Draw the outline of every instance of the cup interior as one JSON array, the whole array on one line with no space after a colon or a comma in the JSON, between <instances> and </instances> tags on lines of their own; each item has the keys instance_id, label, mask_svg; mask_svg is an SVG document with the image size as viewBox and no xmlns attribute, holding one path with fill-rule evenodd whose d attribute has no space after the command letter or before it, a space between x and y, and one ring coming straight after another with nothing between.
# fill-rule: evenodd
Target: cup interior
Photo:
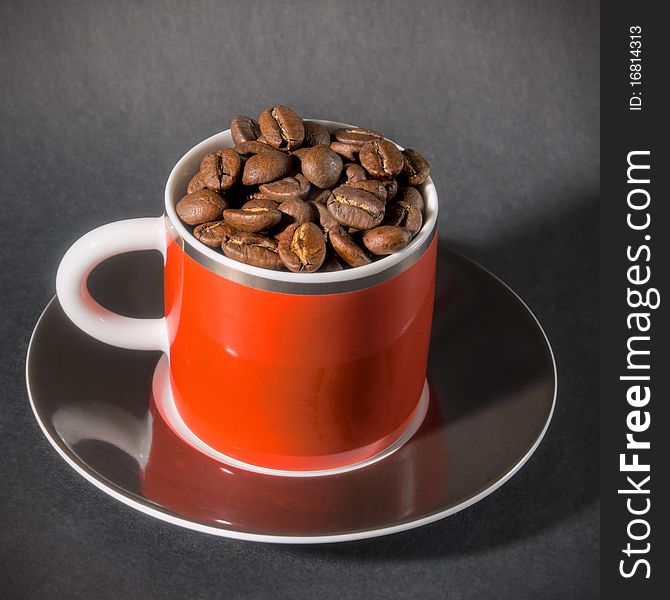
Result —
<instances>
[{"instance_id":1,"label":"cup interior","mask_svg":"<svg viewBox=\"0 0 670 600\"><path fill-rule=\"evenodd\" d=\"M426 247L426 238L432 236L437 224L438 206L438 199L435 186L431 178L418 187L424 199L424 224L421 230L407 247L397 253L384 257L364 266L332 272L298 273L287 271L275 271L245 264L231 259L206 246L194 237L188 227L181 222L175 211L176 203L185 195L188 182L198 170L202 157L209 153L234 145L229 129L209 137L192 148L175 165L168 178L165 190L165 210L171 224L184 241L194 250L212 260L225 266L250 275L281 281L319 285L325 283L338 282L369 277L396 266L419 249ZM353 127L347 124L323 120L309 119L320 124L330 131L344 127Z\"/></svg>"}]
</instances>

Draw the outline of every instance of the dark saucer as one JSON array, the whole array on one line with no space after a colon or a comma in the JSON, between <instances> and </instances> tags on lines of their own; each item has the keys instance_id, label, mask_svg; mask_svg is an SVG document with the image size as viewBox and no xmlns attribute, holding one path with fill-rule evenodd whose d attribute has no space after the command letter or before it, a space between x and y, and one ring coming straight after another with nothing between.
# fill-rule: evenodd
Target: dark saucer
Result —
<instances>
[{"instance_id":1,"label":"dark saucer","mask_svg":"<svg viewBox=\"0 0 670 600\"><path fill-rule=\"evenodd\" d=\"M103 491L138 510L179 525L223 536L260 541L306 543L359 539L401 531L443 518L480 500L508 480L536 450L549 424L555 400L556 374L551 348L538 322L522 301L503 282L468 260L443 250L439 256L436 302L428 377L431 393L428 415L416 435L394 454L368 467L342 474L310 478L276 477L249 472L217 462L185 444L162 421L151 396L153 371L160 357L159 353L128 351L108 346L87 336L69 321L54 298L46 308L35 329L28 352L27 369L28 388L35 415L47 438L70 466ZM115 258L97 268L90 280L91 293L102 303L123 314L146 317L161 315L161 261L151 253L135 253Z\"/></svg>"}]
</instances>

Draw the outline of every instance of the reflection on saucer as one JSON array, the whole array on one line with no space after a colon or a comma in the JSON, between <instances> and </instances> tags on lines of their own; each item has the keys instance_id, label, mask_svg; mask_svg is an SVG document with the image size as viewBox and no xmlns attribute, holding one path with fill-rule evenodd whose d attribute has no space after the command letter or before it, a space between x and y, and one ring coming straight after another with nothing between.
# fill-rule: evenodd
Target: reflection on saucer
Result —
<instances>
[{"instance_id":1,"label":"reflection on saucer","mask_svg":"<svg viewBox=\"0 0 670 600\"><path fill-rule=\"evenodd\" d=\"M420 506L435 506L438 498L444 495L439 482L444 482L447 457L446 448L440 446L441 436L434 431L440 420L438 403L432 402L423 425L410 441L393 454L370 466L338 475L302 478L270 476L251 472L219 462L190 447L178 438L163 420L152 401L153 426L153 446L147 467L141 471L141 486L146 497L163 507L202 522L214 524L224 521L234 528L281 535L326 534L334 529L345 531L355 526L374 527L389 521L396 522L416 513Z\"/></svg>"},{"instance_id":2,"label":"reflection on saucer","mask_svg":"<svg viewBox=\"0 0 670 600\"><path fill-rule=\"evenodd\" d=\"M54 414L53 421L58 433L75 451L84 443L94 441L110 444L134 459L139 467L139 485L145 497L161 507L194 520L214 525L221 524L236 528L280 535L325 534L333 529L348 530L355 523L369 528L390 521L397 522L416 514L419 505L432 506L444 493L437 482L445 481L446 449L440 446L438 402L431 402L423 425L410 441L393 454L370 466L338 475L300 478L271 476L251 472L225 464L207 456L182 441L163 420L152 398L149 411L142 420L119 408L94 402L63 406Z\"/></svg>"}]
</instances>

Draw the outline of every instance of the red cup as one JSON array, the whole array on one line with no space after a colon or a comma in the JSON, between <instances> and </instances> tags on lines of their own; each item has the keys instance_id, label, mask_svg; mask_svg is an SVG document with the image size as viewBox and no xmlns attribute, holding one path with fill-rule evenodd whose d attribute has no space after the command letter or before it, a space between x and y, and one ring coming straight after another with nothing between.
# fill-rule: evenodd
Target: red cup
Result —
<instances>
[{"instance_id":1,"label":"red cup","mask_svg":"<svg viewBox=\"0 0 670 600\"><path fill-rule=\"evenodd\" d=\"M171 391L179 414L191 433L215 451L249 466L278 471L325 471L360 464L393 445L416 420L425 379L434 294L436 253L437 193L430 178L421 188L425 203L425 226L410 244L400 252L355 269L324 273L299 273L271 271L233 261L197 241L176 215L175 206L205 154L233 144L228 130L207 139L186 153L170 173L165 192L165 216L155 219L135 219L105 225L85 235L68 250L59 268L56 287L62 307L75 324L92 336L110 344L131 349L162 350L169 355ZM87 276L98 263L118 253L146 249L159 249L165 257L165 317L161 319L133 319L107 311L93 300L86 287ZM331 130L344 124L319 121Z\"/></svg>"},{"instance_id":2,"label":"red cup","mask_svg":"<svg viewBox=\"0 0 670 600\"><path fill-rule=\"evenodd\" d=\"M145 440L146 434L137 436L120 446L140 464L139 479L142 495L156 504L181 516L219 527L222 522L237 530L275 535L310 536L349 532L354 529L384 527L405 521L408 515L425 515L435 512L444 498L448 456L443 437L435 429L444 423L437 403L433 402L419 431L402 450L371 468L357 470L333 477L271 477L233 467L222 467L221 463L183 444L164 420L156 400L150 403L151 425L151 446L140 454L136 449L138 440ZM116 443L119 435L111 436ZM109 422L105 428L109 437ZM128 417L119 420L124 424Z\"/></svg>"}]
</instances>

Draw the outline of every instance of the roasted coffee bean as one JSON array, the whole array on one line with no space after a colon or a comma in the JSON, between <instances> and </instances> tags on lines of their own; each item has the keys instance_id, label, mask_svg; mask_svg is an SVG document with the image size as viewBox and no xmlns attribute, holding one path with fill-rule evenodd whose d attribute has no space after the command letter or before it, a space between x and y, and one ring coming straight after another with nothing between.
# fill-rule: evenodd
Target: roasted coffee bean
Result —
<instances>
[{"instance_id":1,"label":"roasted coffee bean","mask_svg":"<svg viewBox=\"0 0 670 600\"><path fill-rule=\"evenodd\" d=\"M277 209L285 216L281 219L287 226L291 224L301 224L307 222L316 222L318 219L318 213L316 208L313 203L302 200L298 198L293 198L282 202Z\"/></svg>"},{"instance_id":2,"label":"roasted coffee bean","mask_svg":"<svg viewBox=\"0 0 670 600\"><path fill-rule=\"evenodd\" d=\"M379 255L387 255L392 254L401 250L411 241L413 234L406 228L394 226L379 226L364 233L362 237L363 244L372 254Z\"/></svg>"},{"instance_id":3,"label":"roasted coffee bean","mask_svg":"<svg viewBox=\"0 0 670 600\"><path fill-rule=\"evenodd\" d=\"M304 121L289 107L278 105L264 111L257 120L239 114L231 121L231 136L236 147L213 152L202 158L199 172L187 183L187 194L177 203L176 210L184 223L194 226L193 235L202 243L213 248L220 247L226 256L252 265L273 269L287 268L297 272L330 271L366 265L376 258L400 251L407 246L423 225L423 199L420 192L410 185L419 185L427 179L430 168L425 158L413 149L401 151L378 131L352 127L342 127L332 132L315 121Z\"/></svg>"},{"instance_id":4,"label":"roasted coffee bean","mask_svg":"<svg viewBox=\"0 0 670 600\"><path fill-rule=\"evenodd\" d=\"M319 192L308 198L309 202L317 203L321 204L325 206L326 203L331 194L331 190L321 190L317 188L313 188Z\"/></svg>"},{"instance_id":5,"label":"roasted coffee bean","mask_svg":"<svg viewBox=\"0 0 670 600\"><path fill-rule=\"evenodd\" d=\"M400 189L394 200L388 204L386 214L383 223L385 225L400 226L405 228L415 235L419 232L423 223L423 199L419 191L412 187L406 187Z\"/></svg>"},{"instance_id":6,"label":"roasted coffee bean","mask_svg":"<svg viewBox=\"0 0 670 600\"><path fill-rule=\"evenodd\" d=\"M196 191L198 191L207 187L204 182L201 174L198 173L192 177L188 184L187 189L187 194L190 194Z\"/></svg>"},{"instance_id":7,"label":"roasted coffee bean","mask_svg":"<svg viewBox=\"0 0 670 600\"><path fill-rule=\"evenodd\" d=\"M218 221L210 222L196 226L193 233L196 238L207 246L214 248L220 247L225 235L225 223L222 219Z\"/></svg>"},{"instance_id":8,"label":"roasted coffee bean","mask_svg":"<svg viewBox=\"0 0 670 600\"><path fill-rule=\"evenodd\" d=\"M276 270L281 270L284 266L279 256L277 241L265 236L238 230L230 225L226 224L223 230L223 240L221 246L223 253L229 258L258 267Z\"/></svg>"},{"instance_id":9,"label":"roasted coffee bean","mask_svg":"<svg viewBox=\"0 0 670 600\"><path fill-rule=\"evenodd\" d=\"M221 218L223 210L227 208L227 203L225 199L214 191L207 189L203 189L184 196L176 205L176 211L180 219L189 225L197 225L216 220Z\"/></svg>"},{"instance_id":10,"label":"roasted coffee bean","mask_svg":"<svg viewBox=\"0 0 670 600\"><path fill-rule=\"evenodd\" d=\"M221 184L221 189L226 190L233 186L240 178L242 167L242 163L240 155L232 148L226 148L220 152Z\"/></svg>"},{"instance_id":11,"label":"roasted coffee bean","mask_svg":"<svg viewBox=\"0 0 670 600\"><path fill-rule=\"evenodd\" d=\"M234 145L249 141L255 141L260 135L260 127L257 121L245 115L238 115L232 119L231 126L231 134Z\"/></svg>"},{"instance_id":12,"label":"roasted coffee bean","mask_svg":"<svg viewBox=\"0 0 670 600\"><path fill-rule=\"evenodd\" d=\"M242 157L248 158L253 155L261 152L270 151L276 150L268 144L263 143L259 141L246 141L235 145L235 149Z\"/></svg>"},{"instance_id":13,"label":"roasted coffee bean","mask_svg":"<svg viewBox=\"0 0 670 600\"><path fill-rule=\"evenodd\" d=\"M263 196L277 201L282 202L291 198L304 198L309 191L309 182L301 175L294 177L287 177L278 181L261 185L259 187L259 191Z\"/></svg>"},{"instance_id":14,"label":"roasted coffee bean","mask_svg":"<svg viewBox=\"0 0 670 600\"><path fill-rule=\"evenodd\" d=\"M242 206L243 209L258 208L277 209L279 205L276 201L261 196L253 198L249 198Z\"/></svg>"},{"instance_id":15,"label":"roasted coffee bean","mask_svg":"<svg viewBox=\"0 0 670 600\"><path fill-rule=\"evenodd\" d=\"M370 192L347 185L344 185L334 189L327 202L328 209L338 222L347 227L353 227L359 229L370 229L380 224L384 216L384 202Z\"/></svg>"},{"instance_id":16,"label":"roasted coffee bean","mask_svg":"<svg viewBox=\"0 0 670 600\"><path fill-rule=\"evenodd\" d=\"M291 153L291 157L292 157L296 158L301 164L303 158L311 148L309 147L302 147L295 150Z\"/></svg>"},{"instance_id":17,"label":"roasted coffee bean","mask_svg":"<svg viewBox=\"0 0 670 600\"><path fill-rule=\"evenodd\" d=\"M336 225L328 230L328 238L333 248L339 257L347 264L352 267L362 266L370 263L371 259L366 253L340 225Z\"/></svg>"},{"instance_id":18,"label":"roasted coffee bean","mask_svg":"<svg viewBox=\"0 0 670 600\"><path fill-rule=\"evenodd\" d=\"M303 143L305 132L303 122L300 116L290 108L282 105L279 105L262 112L259 118L260 129L263 137L270 145L278 149L283 149L292 150L299 147Z\"/></svg>"},{"instance_id":19,"label":"roasted coffee bean","mask_svg":"<svg viewBox=\"0 0 670 600\"><path fill-rule=\"evenodd\" d=\"M304 139L302 145L308 147L322 145L329 145L331 140L330 138L330 134L326 128L319 124L313 121L303 121L304 129Z\"/></svg>"},{"instance_id":20,"label":"roasted coffee bean","mask_svg":"<svg viewBox=\"0 0 670 600\"><path fill-rule=\"evenodd\" d=\"M324 237L322 232L316 224L309 222L305 223L289 225L279 240L278 245L280 258L288 269L294 272L313 272L320 268L325 258L326 248Z\"/></svg>"},{"instance_id":21,"label":"roasted coffee bean","mask_svg":"<svg viewBox=\"0 0 670 600\"><path fill-rule=\"evenodd\" d=\"M220 157L215 151L204 156L201 160L199 168L199 174L203 182L207 188L217 191L220 191L220 178L221 174L220 163Z\"/></svg>"},{"instance_id":22,"label":"roasted coffee bean","mask_svg":"<svg viewBox=\"0 0 670 600\"><path fill-rule=\"evenodd\" d=\"M301 161L302 174L313 184L322 189L330 188L337 184L342 172L343 165L341 157L334 151L327 146L323 145L319 145L312 148L304 155Z\"/></svg>"},{"instance_id":23,"label":"roasted coffee bean","mask_svg":"<svg viewBox=\"0 0 670 600\"><path fill-rule=\"evenodd\" d=\"M352 182L347 182L347 185L370 192L379 198L381 201L386 202L387 198L387 192L386 188L382 182L374 179L367 180Z\"/></svg>"},{"instance_id":24,"label":"roasted coffee bean","mask_svg":"<svg viewBox=\"0 0 670 600\"><path fill-rule=\"evenodd\" d=\"M301 193L300 197L304 199L308 196L310 191L312 187L310 181L300 173L296 173L293 177L298 181L301 187Z\"/></svg>"},{"instance_id":25,"label":"roasted coffee bean","mask_svg":"<svg viewBox=\"0 0 670 600\"><path fill-rule=\"evenodd\" d=\"M402 151L404 162L402 174L406 181L411 185L419 185L425 182L429 175L430 171L430 166L427 160L416 150L408 148Z\"/></svg>"},{"instance_id":26,"label":"roasted coffee bean","mask_svg":"<svg viewBox=\"0 0 670 600\"><path fill-rule=\"evenodd\" d=\"M321 268L322 271L327 272L339 271L343 270L343 266L335 255L328 252L327 253Z\"/></svg>"},{"instance_id":27,"label":"roasted coffee bean","mask_svg":"<svg viewBox=\"0 0 670 600\"><path fill-rule=\"evenodd\" d=\"M232 148L226 148L207 155L202 159L200 166L200 175L207 188L216 191L224 191L230 188L239 178L241 167L241 159L239 154Z\"/></svg>"},{"instance_id":28,"label":"roasted coffee bean","mask_svg":"<svg viewBox=\"0 0 670 600\"><path fill-rule=\"evenodd\" d=\"M359 161L369 174L378 179L390 179L396 177L401 171L403 167L404 161L402 153L392 142L385 140L375 140L365 144L360 148L359 157Z\"/></svg>"},{"instance_id":29,"label":"roasted coffee bean","mask_svg":"<svg viewBox=\"0 0 670 600\"><path fill-rule=\"evenodd\" d=\"M344 166L344 175L348 183L362 181L367 179L367 173L364 168L360 165L356 163L350 163Z\"/></svg>"},{"instance_id":30,"label":"roasted coffee bean","mask_svg":"<svg viewBox=\"0 0 670 600\"><path fill-rule=\"evenodd\" d=\"M387 201L393 199L396 195L398 188L398 184L396 179L392 179L388 180L381 181L386 189L387 193Z\"/></svg>"},{"instance_id":31,"label":"roasted coffee bean","mask_svg":"<svg viewBox=\"0 0 670 600\"><path fill-rule=\"evenodd\" d=\"M336 141L332 141L329 147L338 154L346 158L351 161L356 161L358 153L359 146Z\"/></svg>"},{"instance_id":32,"label":"roasted coffee bean","mask_svg":"<svg viewBox=\"0 0 670 600\"><path fill-rule=\"evenodd\" d=\"M353 145L359 148L366 143L371 141L383 139L383 135L379 132L374 130L361 128L342 128L334 131L333 134L337 142Z\"/></svg>"},{"instance_id":33,"label":"roasted coffee bean","mask_svg":"<svg viewBox=\"0 0 670 600\"><path fill-rule=\"evenodd\" d=\"M327 235L332 228L340 226L338 221L332 215L325 204L315 202L314 205L317 210L318 214L318 221L321 226ZM329 196L331 195L329 191Z\"/></svg>"},{"instance_id":34,"label":"roasted coffee bean","mask_svg":"<svg viewBox=\"0 0 670 600\"><path fill-rule=\"evenodd\" d=\"M253 192L247 192L245 196L242 198L241 203L243 204L247 202L258 200L266 200L271 201L265 197L260 191L255 191ZM272 201L271 202L275 204L277 203ZM247 188L242 188L245 189Z\"/></svg>"},{"instance_id":35,"label":"roasted coffee bean","mask_svg":"<svg viewBox=\"0 0 670 600\"><path fill-rule=\"evenodd\" d=\"M283 177L289 175L291 167L291 159L285 154L276 150L260 152L250 157L245 163L243 172L242 181L243 185L257 185L274 181Z\"/></svg>"},{"instance_id":36,"label":"roasted coffee bean","mask_svg":"<svg viewBox=\"0 0 670 600\"><path fill-rule=\"evenodd\" d=\"M247 206L239 209L228 209L223 211L224 220L229 224L240 230L247 232L256 233L270 229L280 221L282 214L275 208L271 208L257 205L252 207Z\"/></svg>"}]
</instances>

